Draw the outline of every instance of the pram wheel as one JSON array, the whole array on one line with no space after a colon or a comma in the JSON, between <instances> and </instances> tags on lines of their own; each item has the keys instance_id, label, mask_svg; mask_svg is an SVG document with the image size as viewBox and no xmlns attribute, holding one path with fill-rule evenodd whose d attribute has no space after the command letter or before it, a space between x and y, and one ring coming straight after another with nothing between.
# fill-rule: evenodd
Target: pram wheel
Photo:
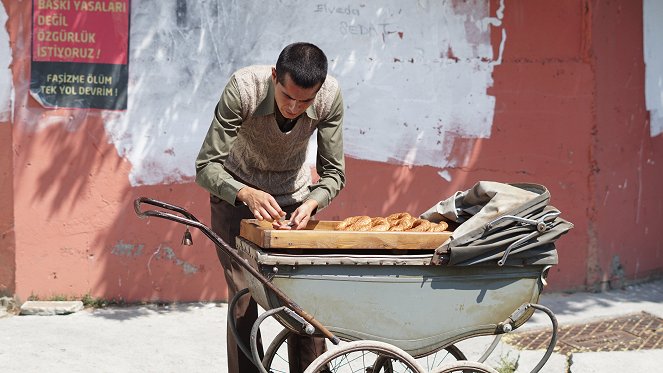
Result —
<instances>
[{"instance_id":1,"label":"pram wheel","mask_svg":"<svg viewBox=\"0 0 663 373\"><path fill-rule=\"evenodd\" d=\"M431 371L435 368L455 361L466 360L465 356L460 349L453 345L451 345L427 355L416 358L416 361L427 371ZM389 367L391 363L387 357L382 356L376 361L374 371L377 372L390 372Z\"/></svg>"},{"instance_id":2,"label":"pram wheel","mask_svg":"<svg viewBox=\"0 0 663 373\"><path fill-rule=\"evenodd\" d=\"M362 340L347 343L337 348L327 351L314 360L304 373L349 372L392 373L428 373L413 357L402 350L392 345L383 342ZM380 363L382 357L387 357L389 360L389 364ZM376 363L381 365L376 367Z\"/></svg>"},{"instance_id":3,"label":"pram wheel","mask_svg":"<svg viewBox=\"0 0 663 373\"><path fill-rule=\"evenodd\" d=\"M288 357L287 339L291 332L289 329L282 329L276 336L269 346L264 356L262 363L264 368L268 371L274 373L285 373L289 372Z\"/></svg>"},{"instance_id":4,"label":"pram wheel","mask_svg":"<svg viewBox=\"0 0 663 373\"><path fill-rule=\"evenodd\" d=\"M270 344L266 351L262 362L265 369L273 373L288 373L288 362L287 339L291 332L289 329L282 329L276 336ZM453 345L451 345L440 350L425 356L420 357L415 360L428 372L438 367L451 362L467 359L460 349ZM393 371L393 365L388 357L382 356L378 356L371 368L374 373L384 372L389 373Z\"/></svg>"},{"instance_id":5,"label":"pram wheel","mask_svg":"<svg viewBox=\"0 0 663 373\"><path fill-rule=\"evenodd\" d=\"M498 373L498 371L489 366L482 363L469 361L457 361L459 362L450 363L440 367L437 369L430 372L431 373Z\"/></svg>"}]
</instances>

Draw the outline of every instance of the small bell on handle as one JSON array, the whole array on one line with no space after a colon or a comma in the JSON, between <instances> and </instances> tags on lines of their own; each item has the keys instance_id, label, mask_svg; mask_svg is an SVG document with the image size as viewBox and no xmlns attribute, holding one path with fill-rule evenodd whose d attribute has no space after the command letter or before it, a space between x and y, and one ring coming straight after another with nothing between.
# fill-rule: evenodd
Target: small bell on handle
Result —
<instances>
[{"instance_id":1,"label":"small bell on handle","mask_svg":"<svg viewBox=\"0 0 663 373\"><path fill-rule=\"evenodd\" d=\"M185 246L190 246L193 244L192 239L192 237L188 227L187 227L182 239L182 243L181 244Z\"/></svg>"}]
</instances>

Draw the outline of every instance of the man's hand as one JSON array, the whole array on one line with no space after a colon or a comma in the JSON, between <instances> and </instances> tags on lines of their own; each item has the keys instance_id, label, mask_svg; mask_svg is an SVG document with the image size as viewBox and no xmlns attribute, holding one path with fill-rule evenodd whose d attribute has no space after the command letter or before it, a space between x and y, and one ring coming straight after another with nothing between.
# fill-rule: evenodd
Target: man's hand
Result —
<instances>
[{"instance_id":1,"label":"man's hand","mask_svg":"<svg viewBox=\"0 0 663 373\"><path fill-rule=\"evenodd\" d=\"M244 187L237 193L237 199L245 203L253 214L255 218L261 221L266 220L272 222L277 221L281 218L286 215L286 214L271 195L263 191L249 187Z\"/></svg>"},{"instance_id":2,"label":"man's hand","mask_svg":"<svg viewBox=\"0 0 663 373\"><path fill-rule=\"evenodd\" d=\"M273 221L273 227L276 229L293 229L297 230L304 229L311 217L312 212L316 209L318 205L317 201L313 200L306 200L303 204L292 213L289 224L282 223L278 221Z\"/></svg>"}]
</instances>

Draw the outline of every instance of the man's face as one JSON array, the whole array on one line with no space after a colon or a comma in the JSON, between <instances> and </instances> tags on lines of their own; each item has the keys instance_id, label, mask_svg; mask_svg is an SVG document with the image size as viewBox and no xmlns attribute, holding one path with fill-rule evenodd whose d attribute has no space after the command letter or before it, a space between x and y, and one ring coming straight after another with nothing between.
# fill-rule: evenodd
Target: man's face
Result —
<instances>
[{"instance_id":1,"label":"man's face","mask_svg":"<svg viewBox=\"0 0 663 373\"><path fill-rule=\"evenodd\" d=\"M321 86L321 83L311 88L303 88L296 85L287 73L283 80L283 84L278 82L275 68L272 68L272 77L275 88L275 101L280 112L286 119L292 119L297 117L306 111L307 108L312 104L317 92Z\"/></svg>"}]
</instances>

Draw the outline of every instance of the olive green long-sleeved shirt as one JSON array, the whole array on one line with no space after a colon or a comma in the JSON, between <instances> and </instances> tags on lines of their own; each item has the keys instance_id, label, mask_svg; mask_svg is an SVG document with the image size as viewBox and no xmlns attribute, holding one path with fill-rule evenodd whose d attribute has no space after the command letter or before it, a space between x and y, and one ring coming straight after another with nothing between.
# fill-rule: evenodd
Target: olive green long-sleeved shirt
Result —
<instances>
[{"instance_id":1,"label":"olive green long-sleeved shirt","mask_svg":"<svg viewBox=\"0 0 663 373\"><path fill-rule=\"evenodd\" d=\"M233 74L216 107L215 114L196 161L196 182L214 195L234 205L237 203L236 199L238 191L247 185L234 177L225 169L224 164L242 128L242 125L249 117L243 118L244 109L237 80ZM342 129L344 112L342 96L339 88L333 100L328 116L319 119L315 107L317 100L302 114L313 120L317 129L317 145L316 170L320 178L316 183L308 186L309 194L304 200L312 199L318 202L318 211L327 206L343 187L345 183ZM267 93L263 99L253 98L259 100L254 113L248 113L250 117L270 116L283 129L287 124L283 122L284 118L276 113L273 83L269 77ZM279 147L278 143L274 141L274 146ZM301 167L309 167L305 163Z\"/></svg>"}]
</instances>

